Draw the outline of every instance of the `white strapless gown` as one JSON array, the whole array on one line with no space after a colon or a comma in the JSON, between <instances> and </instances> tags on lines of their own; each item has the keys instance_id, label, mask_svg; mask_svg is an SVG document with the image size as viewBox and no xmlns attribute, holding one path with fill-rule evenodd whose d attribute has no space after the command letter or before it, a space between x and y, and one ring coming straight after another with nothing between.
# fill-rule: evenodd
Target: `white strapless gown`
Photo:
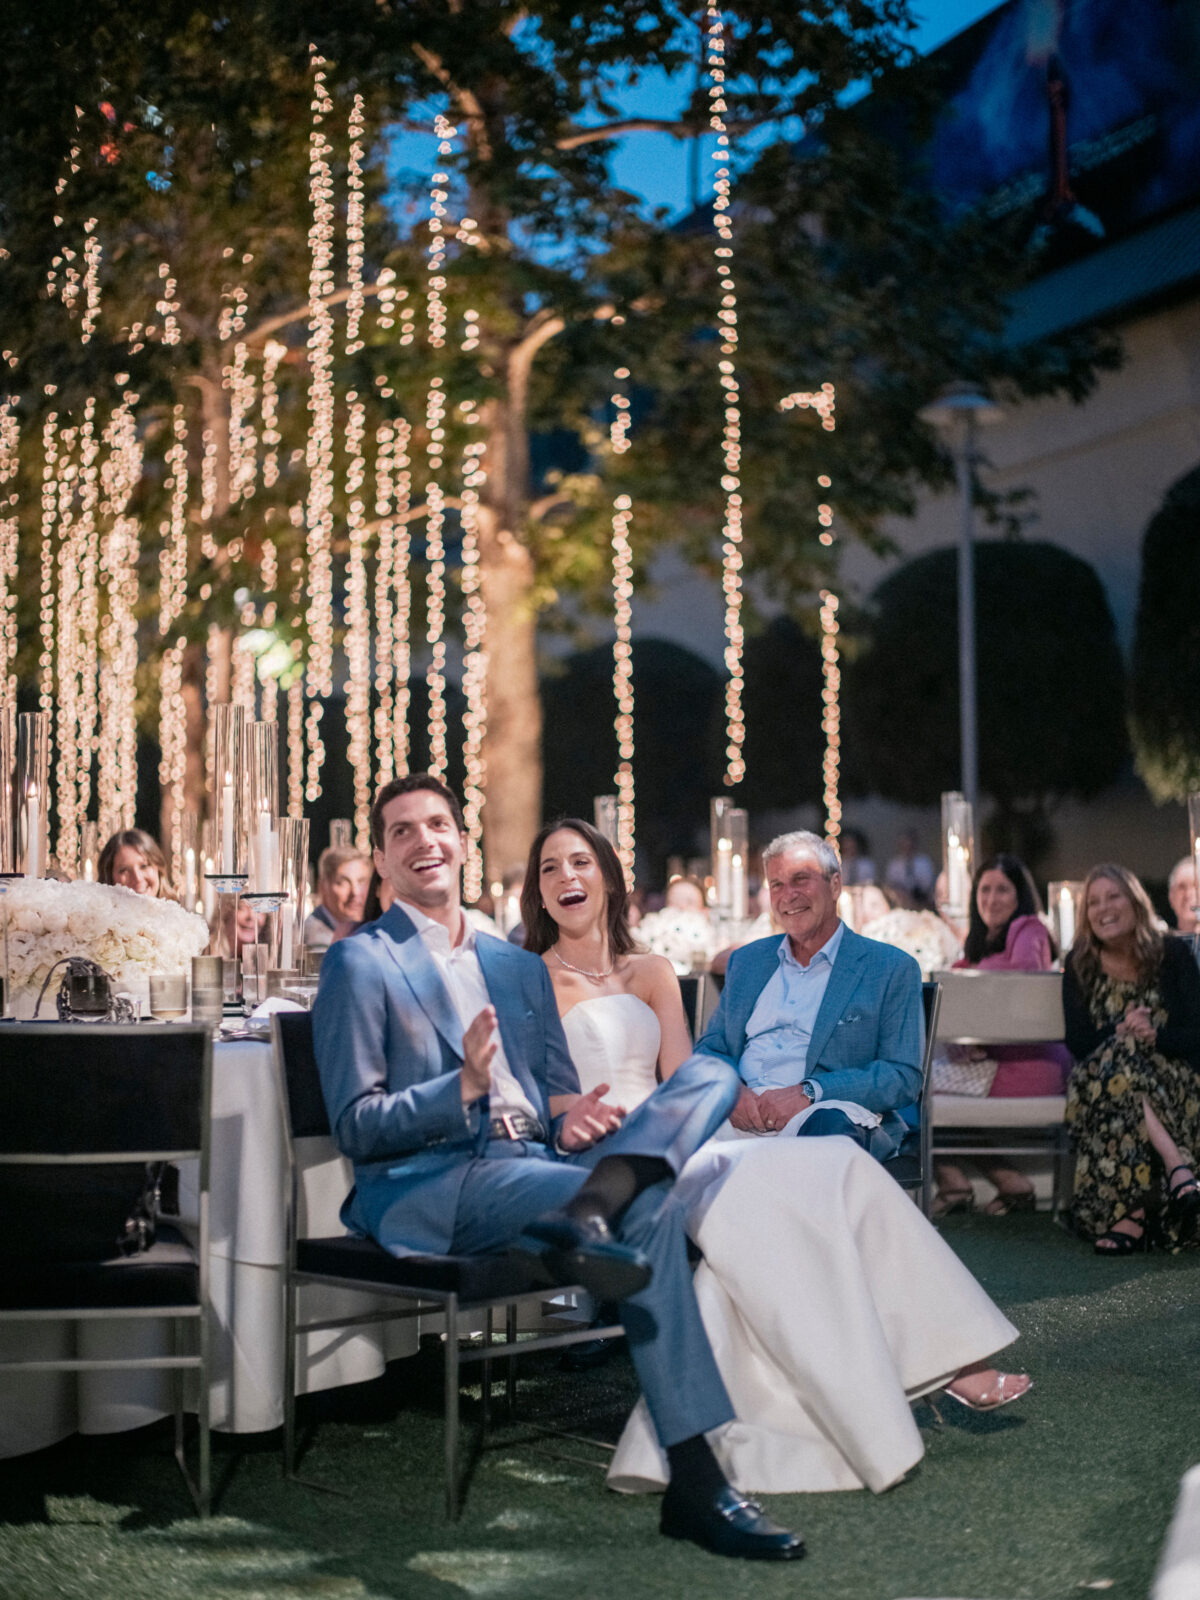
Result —
<instances>
[{"instance_id":1,"label":"white strapless gown","mask_svg":"<svg viewBox=\"0 0 1200 1600\"><path fill-rule=\"evenodd\" d=\"M703 1320L738 1419L709 1436L724 1470L742 1492L778 1493L890 1487L920 1460L924 1448L908 1402L1014 1341L1018 1332L881 1166L847 1138L769 1139L709 1143L688 1162L675 1185L687 1208L689 1233L705 1255L694 1280ZM562 1020L583 1090L610 1083L608 1099L630 1110L654 1089L660 1029L653 1011L635 996L612 994L577 1003ZM638 1401L621 1438L607 1478L611 1487L631 1492L662 1489L668 1471L643 1399Z\"/></svg>"}]
</instances>

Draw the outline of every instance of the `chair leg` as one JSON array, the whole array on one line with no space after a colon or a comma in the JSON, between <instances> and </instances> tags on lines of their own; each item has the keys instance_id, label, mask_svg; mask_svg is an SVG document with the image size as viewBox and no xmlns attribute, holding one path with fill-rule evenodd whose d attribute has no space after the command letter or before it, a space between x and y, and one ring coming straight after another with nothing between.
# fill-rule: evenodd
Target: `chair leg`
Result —
<instances>
[{"instance_id":1,"label":"chair leg","mask_svg":"<svg viewBox=\"0 0 1200 1600\"><path fill-rule=\"evenodd\" d=\"M445 1495L447 1520L453 1522L458 1519L459 1508L458 1450L459 1430L459 1381L458 1304L457 1295L450 1294L445 1302L444 1430L445 1476Z\"/></svg>"},{"instance_id":2,"label":"chair leg","mask_svg":"<svg viewBox=\"0 0 1200 1600\"><path fill-rule=\"evenodd\" d=\"M210 1308L204 1304L198 1322L200 1365L198 1376L197 1412L199 1457L199 1516L207 1519L211 1510L211 1478L210 1351L211 1347Z\"/></svg>"},{"instance_id":3,"label":"chair leg","mask_svg":"<svg viewBox=\"0 0 1200 1600\"><path fill-rule=\"evenodd\" d=\"M296 1381L297 1353L296 1349L297 1289L290 1276L285 1274L285 1339L283 1385L283 1470L285 1478L294 1478L296 1462Z\"/></svg>"},{"instance_id":4,"label":"chair leg","mask_svg":"<svg viewBox=\"0 0 1200 1600\"><path fill-rule=\"evenodd\" d=\"M515 1413L516 1403L516 1353L518 1312L516 1304L510 1302L506 1308L505 1329L506 1345L513 1347L506 1360L506 1401L508 1418L511 1421Z\"/></svg>"},{"instance_id":5,"label":"chair leg","mask_svg":"<svg viewBox=\"0 0 1200 1600\"><path fill-rule=\"evenodd\" d=\"M485 1434L489 1424L491 1387L491 1362L489 1354L481 1363L481 1420L482 1430ZM489 1307L486 1312L484 1333L485 1349L490 1353L494 1329L494 1315L493 1308Z\"/></svg>"}]
</instances>

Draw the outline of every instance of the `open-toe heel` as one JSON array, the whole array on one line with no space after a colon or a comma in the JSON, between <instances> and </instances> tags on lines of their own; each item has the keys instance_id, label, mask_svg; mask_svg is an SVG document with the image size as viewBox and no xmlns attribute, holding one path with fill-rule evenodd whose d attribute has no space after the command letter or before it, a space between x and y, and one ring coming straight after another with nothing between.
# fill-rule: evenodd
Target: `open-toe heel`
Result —
<instances>
[{"instance_id":1,"label":"open-toe heel","mask_svg":"<svg viewBox=\"0 0 1200 1600\"><path fill-rule=\"evenodd\" d=\"M931 1216L934 1221L950 1215L970 1212L974 1209L975 1197L973 1188L967 1187L962 1189L956 1188L939 1191L931 1204Z\"/></svg>"},{"instance_id":2,"label":"open-toe heel","mask_svg":"<svg viewBox=\"0 0 1200 1600\"><path fill-rule=\"evenodd\" d=\"M1152 1249L1152 1233L1148 1220L1143 1216L1126 1219L1137 1224L1141 1231L1136 1235L1111 1228L1093 1240L1093 1252L1100 1256L1119 1257L1148 1252Z\"/></svg>"}]
</instances>

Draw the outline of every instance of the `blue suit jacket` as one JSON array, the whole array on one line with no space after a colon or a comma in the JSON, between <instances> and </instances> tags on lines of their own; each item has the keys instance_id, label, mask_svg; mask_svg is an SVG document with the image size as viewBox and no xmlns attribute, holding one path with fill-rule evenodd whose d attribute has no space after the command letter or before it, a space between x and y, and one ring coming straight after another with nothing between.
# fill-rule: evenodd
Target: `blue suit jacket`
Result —
<instances>
[{"instance_id":1,"label":"blue suit jacket","mask_svg":"<svg viewBox=\"0 0 1200 1600\"><path fill-rule=\"evenodd\" d=\"M810 1078L820 1085L824 1098L850 1100L880 1114L895 1112L919 1099L924 1033L920 967L910 955L846 929L814 1024L806 1064L795 1079ZM697 1046L697 1053L716 1056L738 1067L746 1045L748 1023L761 992L778 969L780 937L774 936L749 944L731 954L720 1004ZM905 1131L899 1118L884 1116L884 1125L899 1137Z\"/></svg>"},{"instance_id":2,"label":"blue suit jacket","mask_svg":"<svg viewBox=\"0 0 1200 1600\"><path fill-rule=\"evenodd\" d=\"M434 962L410 918L395 905L381 919L331 947L323 961L313 1017L315 1051L334 1140L354 1164L355 1185L341 1213L347 1227L375 1237L396 1255L448 1251L459 1192L468 1159L487 1143L487 1097L467 1110L461 1102L462 1027ZM477 934L476 949L509 1065L548 1130L552 1126L549 1096L580 1092L545 966L539 957L485 934Z\"/></svg>"}]
</instances>

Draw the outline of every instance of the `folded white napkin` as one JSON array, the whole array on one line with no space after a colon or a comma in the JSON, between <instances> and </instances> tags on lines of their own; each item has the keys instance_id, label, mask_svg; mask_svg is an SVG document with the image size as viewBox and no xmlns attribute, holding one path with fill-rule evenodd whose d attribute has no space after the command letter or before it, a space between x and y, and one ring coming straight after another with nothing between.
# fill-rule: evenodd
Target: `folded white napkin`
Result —
<instances>
[{"instance_id":1,"label":"folded white napkin","mask_svg":"<svg viewBox=\"0 0 1200 1600\"><path fill-rule=\"evenodd\" d=\"M271 996L254 1008L247 1020L255 1020L267 1018L274 1013L286 1011L301 1011L305 1009L302 1005L295 1001L279 996Z\"/></svg>"}]
</instances>

